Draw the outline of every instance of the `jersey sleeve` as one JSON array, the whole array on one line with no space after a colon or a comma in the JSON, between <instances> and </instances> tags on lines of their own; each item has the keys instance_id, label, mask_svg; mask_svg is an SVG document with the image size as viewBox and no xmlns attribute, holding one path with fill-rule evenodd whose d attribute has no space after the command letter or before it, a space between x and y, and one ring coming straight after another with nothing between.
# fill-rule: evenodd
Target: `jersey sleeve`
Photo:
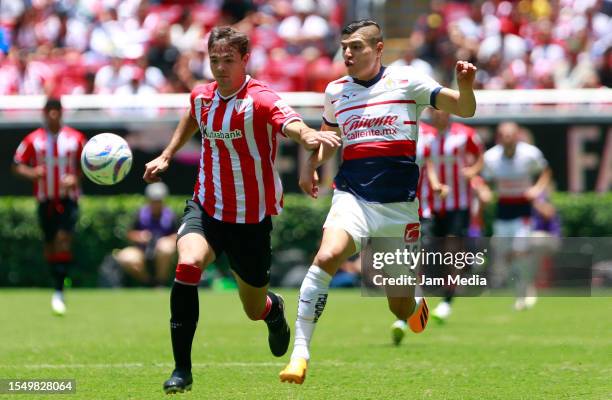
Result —
<instances>
[{"instance_id":1,"label":"jersey sleeve","mask_svg":"<svg viewBox=\"0 0 612 400\"><path fill-rule=\"evenodd\" d=\"M14 155L14 162L18 164L30 164L33 158L35 153L31 135L29 135L22 140L17 149Z\"/></svg>"},{"instance_id":2,"label":"jersey sleeve","mask_svg":"<svg viewBox=\"0 0 612 400\"><path fill-rule=\"evenodd\" d=\"M429 106L436 107L435 100L437 95L442 88L442 86L435 80L411 67L402 67L402 75L409 80L407 97L411 100L415 100L417 106Z\"/></svg>"},{"instance_id":3,"label":"jersey sleeve","mask_svg":"<svg viewBox=\"0 0 612 400\"><path fill-rule=\"evenodd\" d=\"M87 137L82 133L79 132L79 135L77 143L77 148L75 158L76 158L76 162L75 164L78 171L82 170L81 169L81 162L80 162L83 149L87 141Z\"/></svg>"},{"instance_id":4,"label":"jersey sleeve","mask_svg":"<svg viewBox=\"0 0 612 400\"><path fill-rule=\"evenodd\" d=\"M334 127L338 127L338 124L335 115L334 109L332 103L332 97L330 93L326 90L324 100L324 106L322 118L324 123L329 126Z\"/></svg>"},{"instance_id":5,"label":"jersey sleeve","mask_svg":"<svg viewBox=\"0 0 612 400\"><path fill-rule=\"evenodd\" d=\"M190 106L189 111L192 118L196 119L195 112L195 98L197 95L198 94L195 89L191 91L190 98Z\"/></svg>"},{"instance_id":6,"label":"jersey sleeve","mask_svg":"<svg viewBox=\"0 0 612 400\"><path fill-rule=\"evenodd\" d=\"M271 124L274 132L284 135L283 130L288 123L295 121L302 121L301 116L274 92L269 90L263 90L257 95L258 107L266 116L267 122Z\"/></svg>"},{"instance_id":7,"label":"jersey sleeve","mask_svg":"<svg viewBox=\"0 0 612 400\"><path fill-rule=\"evenodd\" d=\"M490 181L493 180L494 176L493 171L493 163L492 158L493 154L490 152L494 150L492 149L485 152L484 156L484 160L483 167L481 173L482 178L486 181Z\"/></svg>"},{"instance_id":8,"label":"jersey sleeve","mask_svg":"<svg viewBox=\"0 0 612 400\"><path fill-rule=\"evenodd\" d=\"M467 152L475 156L479 156L483 151L483 144L475 130L471 129L467 133L467 137L466 148Z\"/></svg>"},{"instance_id":9,"label":"jersey sleeve","mask_svg":"<svg viewBox=\"0 0 612 400\"><path fill-rule=\"evenodd\" d=\"M530 172L533 174L538 174L544 170L548 165L548 163L544 157L542 151L533 145L532 150L532 155L530 163Z\"/></svg>"}]
</instances>

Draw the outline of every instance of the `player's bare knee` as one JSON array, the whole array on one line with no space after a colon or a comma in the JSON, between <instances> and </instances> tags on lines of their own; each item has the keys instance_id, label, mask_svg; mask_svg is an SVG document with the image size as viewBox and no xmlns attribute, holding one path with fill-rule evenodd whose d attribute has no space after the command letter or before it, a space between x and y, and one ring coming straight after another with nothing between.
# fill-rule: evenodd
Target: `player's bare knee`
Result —
<instances>
[{"instance_id":1,"label":"player's bare knee","mask_svg":"<svg viewBox=\"0 0 612 400\"><path fill-rule=\"evenodd\" d=\"M201 269L204 269L205 265L205 257L196 255L197 254L180 254L178 260L178 264L182 264L191 265L195 266Z\"/></svg>"},{"instance_id":2,"label":"player's bare knee","mask_svg":"<svg viewBox=\"0 0 612 400\"><path fill-rule=\"evenodd\" d=\"M344 257L342 253L334 249L326 248L321 248L316 255L314 264L318 266L324 270L331 275L333 275L342 263L344 261Z\"/></svg>"}]
</instances>

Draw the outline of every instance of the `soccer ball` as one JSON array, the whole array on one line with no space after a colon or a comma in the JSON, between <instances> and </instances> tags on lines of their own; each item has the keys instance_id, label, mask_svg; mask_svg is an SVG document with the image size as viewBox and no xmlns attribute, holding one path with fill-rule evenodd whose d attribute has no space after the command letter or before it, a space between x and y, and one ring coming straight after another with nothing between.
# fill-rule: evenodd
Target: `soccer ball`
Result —
<instances>
[{"instance_id":1,"label":"soccer ball","mask_svg":"<svg viewBox=\"0 0 612 400\"><path fill-rule=\"evenodd\" d=\"M84 147L81 156L81 164L84 174L93 182L100 185L113 185L123 180L130 170L132 165L132 153L126 141L121 137L112 133L101 133L91 138Z\"/></svg>"}]
</instances>

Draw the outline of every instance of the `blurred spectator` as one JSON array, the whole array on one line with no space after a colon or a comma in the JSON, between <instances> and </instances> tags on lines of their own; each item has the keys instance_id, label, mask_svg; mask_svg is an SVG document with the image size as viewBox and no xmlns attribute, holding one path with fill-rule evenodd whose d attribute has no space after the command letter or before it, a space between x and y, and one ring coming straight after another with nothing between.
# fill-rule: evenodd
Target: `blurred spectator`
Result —
<instances>
[{"instance_id":1,"label":"blurred spectator","mask_svg":"<svg viewBox=\"0 0 612 400\"><path fill-rule=\"evenodd\" d=\"M307 47L312 46L316 47L322 50L325 48L324 40L330 32L330 28L327 21L317 14L317 5L314 0L293 0L292 4L295 15L289 16L282 21L278 28L278 34L287 44L286 50L291 54L298 54Z\"/></svg>"},{"instance_id":2,"label":"blurred spectator","mask_svg":"<svg viewBox=\"0 0 612 400\"><path fill-rule=\"evenodd\" d=\"M198 44L198 42L203 41L203 31L201 25L194 21L191 13L188 9L184 9L178 22L172 25L170 29L170 37L172 45L182 52L189 51L195 49Z\"/></svg>"},{"instance_id":3,"label":"blurred spectator","mask_svg":"<svg viewBox=\"0 0 612 400\"><path fill-rule=\"evenodd\" d=\"M145 71L139 67L135 66L130 66L126 73L127 83L119 87L115 92L115 94L120 95L149 95L157 93L156 89L145 81Z\"/></svg>"},{"instance_id":4,"label":"blurred spectator","mask_svg":"<svg viewBox=\"0 0 612 400\"><path fill-rule=\"evenodd\" d=\"M112 257L127 274L141 283L153 286L161 286L166 285L176 249L176 238L177 222L175 214L165 205L164 201L168 194L168 188L163 182L150 184L146 188L145 193L149 203L142 207L138 212L131 230L126 235L133 245L113 253ZM148 271L148 267L153 267L153 271Z\"/></svg>"},{"instance_id":5,"label":"blurred spectator","mask_svg":"<svg viewBox=\"0 0 612 400\"><path fill-rule=\"evenodd\" d=\"M126 84L128 80L124 72L122 75L122 60L118 57L111 57L110 64L103 67L97 72L95 79L95 89L96 93L105 94L110 94L115 92L120 87Z\"/></svg>"},{"instance_id":6,"label":"blurred spectator","mask_svg":"<svg viewBox=\"0 0 612 400\"><path fill-rule=\"evenodd\" d=\"M430 77L434 77L434 72L432 66L428 62L421 59L417 57L416 50L412 44L408 43L402 58L398 59L390 65L407 66L411 66L415 68Z\"/></svg>"},{"instance_id":7,"label":"blurred spectator","mask_svg":"<svg viewBox=\"0 0 612 400\"><path fill-rule=\"evenodd\" d=\"M150 45L148 52L148 58L149 64L160 69L165 76L168 76L172 71L172 69L179 57L179 50L171 43L169 26L165 23L160 25L155 33Z\"/></svg>"}]
</instances>

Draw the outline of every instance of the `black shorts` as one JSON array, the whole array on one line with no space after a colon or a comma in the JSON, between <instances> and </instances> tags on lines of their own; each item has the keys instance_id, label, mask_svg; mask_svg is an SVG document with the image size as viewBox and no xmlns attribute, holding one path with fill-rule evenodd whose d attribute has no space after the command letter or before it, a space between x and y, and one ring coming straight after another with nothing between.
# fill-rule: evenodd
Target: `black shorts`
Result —
<instances>
[{"instance_id":1,"label":"black shorts","mask_svg":"<svg viewBox=\"0 0 612 400\"><path fill-rule=\"evenodd\" d=\"M74 200L66 198L57 201L47 200L39 203L38 210L38 216L40 225L43 231L45 243L53 242L58 231L62 230L73 234L78 217L78 203Z\"/></svg>"},{"instance_id":2,"label":"black shorts","mask_svg":"<svg viewBox=\"0 0 612 400\"><path fill-rule=\"evenodd\" d=\"M244 224L223 222L213 218L204 211L201 205L192 200L187 200L182 223L177 236L177 240L188 233L196 233L202 235L213 249L218 260L223 252L227 254L232 270L246 283L257 288L266 286L270 279L271 253L271 236L272 226L271 217L268 216L258 223Z\"/></svg>"},{"instance_id":3,"label":"black shorts","mask_svg":"<svg viewBox=\"0 0 612 400\"><path fill-rule=\"evenodd\" d=\"M433 237L439 237L453 236L460 237L466 237L468 232L469 222L469 210L457 210L455 211L448 211L443 214L434 213L433 218Z\"/></svg>"}]
</instances>

